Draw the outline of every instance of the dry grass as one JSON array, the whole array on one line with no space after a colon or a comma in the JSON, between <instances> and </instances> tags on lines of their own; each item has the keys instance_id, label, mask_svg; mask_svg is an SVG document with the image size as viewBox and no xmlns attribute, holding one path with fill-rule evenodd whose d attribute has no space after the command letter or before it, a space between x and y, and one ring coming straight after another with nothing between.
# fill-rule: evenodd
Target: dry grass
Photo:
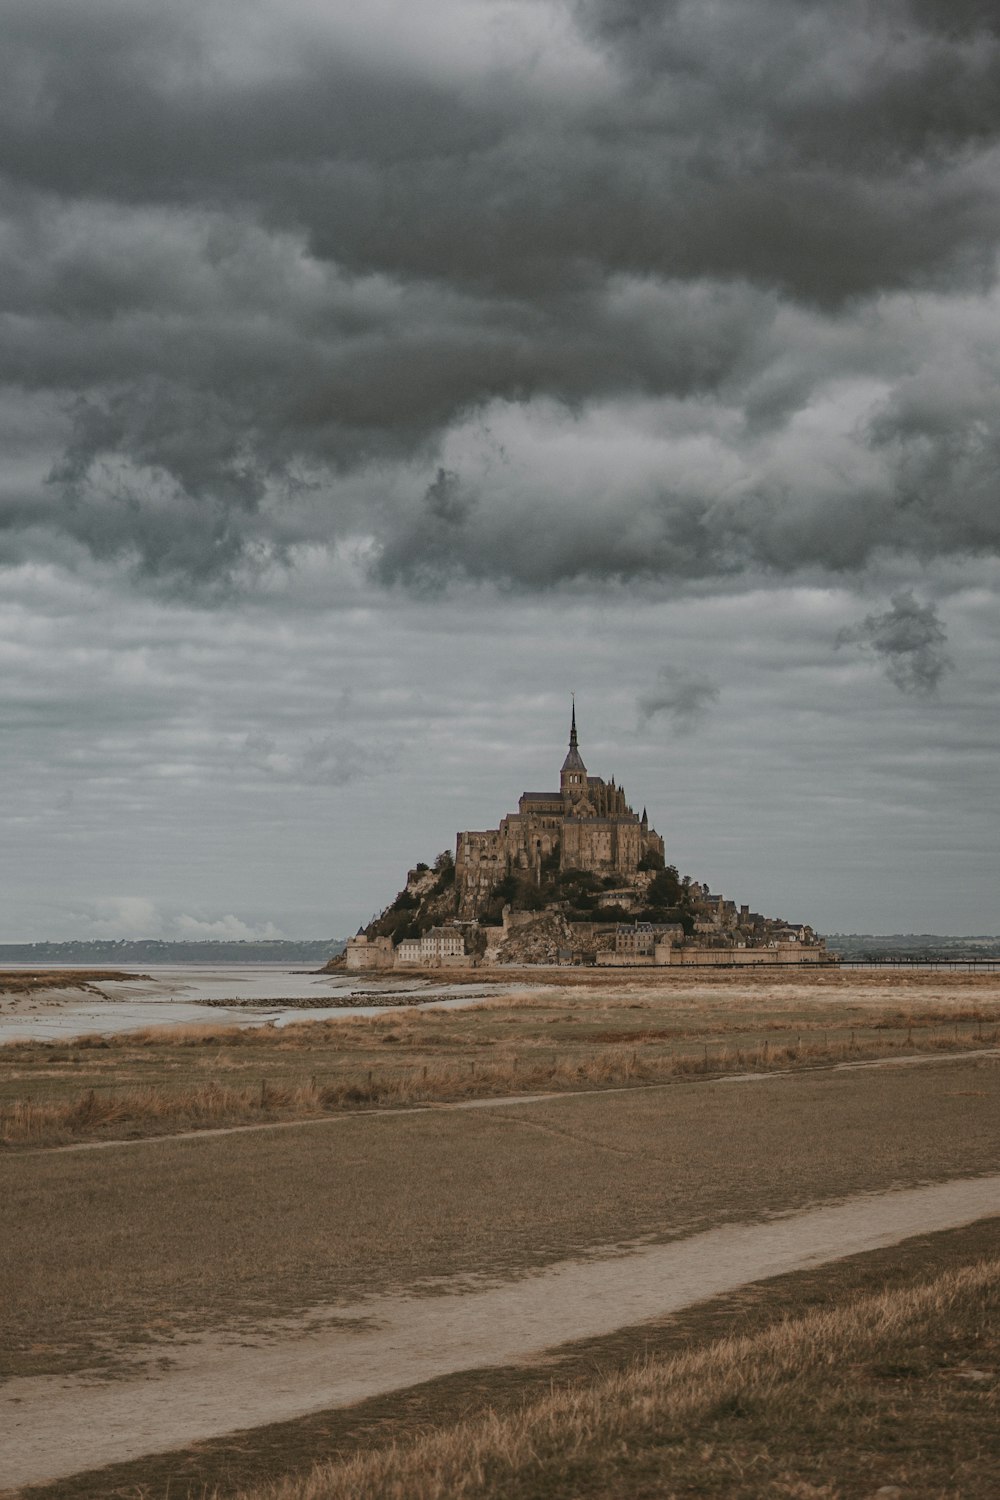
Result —
<instances>
[{"instance_id":1,"label":"dry grass","mask_svg":"<svg viewBox=\"0 0 1000 1500\"><path fill-rule=\"evenodd\" d=\"M90 991L94 985L103 982L143 979L149 976L124 971L99 969L33 970L24 971L0 970L0 995L27 996L41 991L62 990L79 990Z\"/></svg>"},{"instance_id":2,"label":"dry grass","mask_svg":"<svg viewBox=\"0 0 1000 1500\"><path fill-rule=\"evenodd\" d=\"M774 1326L753 1336L721 1339L703 1350L646 1362L583 1390L555 1391L512 1414L488 1414L411 1442L316 1467L309 1475L239 1492L242 1500L580 1500L584 1497L714 1495L825 1500L878 1493L881 1485L899 1485L898 1496L994 1496L1000 1483L1000 1446L996 1442L1000 1301L1000 1260L990 1259L916 1287L877 1294Z\"/></svg>"},{"instance_id":3,"label":"dry grass","mask_svg":"<svg viewBox=\"0 0 1000 1500\"><path fill-rule=\"evenodd\" d=\"M307 1117L323 1110L323 1092L307 1085L297 1088L275 1087L264 1082L258 1087L228 1087L213 1081L203 1086L170 1092L157 1088L134 1088L100 1093L90 1088L71 1101L38 1104L20 1099L0 1109L0 1141L6 1145L53 1145L87 1137L112 1138L125 1133L162 1133L185 1128L210 1128L235 1122L266 1121L289 1115Z\"/></svg>"},{"instance_id":4,"label":"dry grass","mask_svg":"<svg viewBox=\"0 0 1000 1500\"><path fill-rule=\"evenodd\" d=\"M956 1030L909 1029L905 1037L884 1037L891 1024L875 1020L871 1034L837 1041L803 1038L781 1044L767 1041L742 1047L703 1044L699 1051L648 1050L651 1044L679 1041L674 1029L598 1033L589 1041L628 1043L540 1057L536 1047L525 1054L464 1060L451 1065L396 1065L346 1073L334 1082L321 1083L316 1076L304 1081L276 1083L265 1078L240 1086L215 1080L187 1087L89 1088L70 1098L47 1102L18 1099L0 1105L0 1144L9 1147L55 1146L82 1139L108 1139L310 1118L347 1110L399 1107L506 1096L531 1092L639 1086L682 1080L813 1067L913 1053L949 1053L998 1044L1000 1028L983 1029L981 1022L971 1039ZM186 1028L178 1032L150 1030L129 1038L114 1038L112 1047L183 1047L240 1043L261 1034ZM92 1038L77 1043L80 1052L99 1044Z\"/></svg>"}]
</instances>

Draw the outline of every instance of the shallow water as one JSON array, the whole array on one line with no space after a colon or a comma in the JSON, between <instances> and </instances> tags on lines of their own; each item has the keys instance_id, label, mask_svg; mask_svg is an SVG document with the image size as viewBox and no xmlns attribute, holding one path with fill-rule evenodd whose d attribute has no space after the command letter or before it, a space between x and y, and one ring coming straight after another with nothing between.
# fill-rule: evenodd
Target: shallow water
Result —
<instances>
[{"instance_id":1,"label":"shallow water","mask_svg":"<svg viewBox=\"0 0 1000 1500\"><path fill-rule=\"evenodd\" d=\"M317 973L279 965L150 966L142 979L93 983L88 993L54 989L20 997L0 997L0 1043L24 1040L66 1040L76 1036L129 1032L151 1026L198 1025L276 1026L354 1016L372 1016L387 1010L414 1006L414 995L426 996L416 1003L456 1008L475 1004L504 991L510 986L434 983L415 978L371 981L343 973ZM307 1009L281 1002L322 1001L328 995L331 1005L311 1004ZM227 1000L261 1002L252 1008L221 1004ZM399 1007L390 1003L399 996Z\"/></svg>"}]
</instances>

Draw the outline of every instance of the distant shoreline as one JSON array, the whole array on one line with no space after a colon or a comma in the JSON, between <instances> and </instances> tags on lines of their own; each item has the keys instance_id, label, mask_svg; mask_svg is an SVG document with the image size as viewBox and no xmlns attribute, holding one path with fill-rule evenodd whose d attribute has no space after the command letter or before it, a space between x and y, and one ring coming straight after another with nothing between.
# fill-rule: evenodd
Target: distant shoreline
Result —
<instances>
[{"instance_id":1,"label":"distant shoreline","mask_svg":"<svg viewBox=\"0 0 1000 1500\"><path fill-rule=\"evenodd\" d=\"M16 966L26 968L41 966L56 968L83 965L94 968L112 966L236 963L277 965L304 964L323 965L343 950L346 940L326 938L313 940L209 941L170 941L150 939L122 940L70 940L62 942L0 943L0 967Z\"/></svg>"}]
</instances>

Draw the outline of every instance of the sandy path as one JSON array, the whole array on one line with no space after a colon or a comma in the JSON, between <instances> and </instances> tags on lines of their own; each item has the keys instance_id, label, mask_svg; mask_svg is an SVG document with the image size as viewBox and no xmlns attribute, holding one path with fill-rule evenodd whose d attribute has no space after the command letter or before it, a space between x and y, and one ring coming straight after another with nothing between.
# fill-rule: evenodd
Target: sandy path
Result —
<instances>
[{"instance_id":1,"label":"sandy path","mask_svg":"<svg viewBox=\"0 0 1000 1500\"><path fill-rule=\"evenodd\" d=\"M0 1389L0 1483L10 1487L47 1481L210 1437L343 1405L464 1369L516 1363L567 1341L606 1335L759 1280L899 1242L917 1234L953 1228L1000 1213L1000 1174L854 1198L758 1224L720 1227L674 1243L624 1252L599 1247L587 1259L562 1262L514 1283L434 1297L383 1297L313 1313L327 1324L315 1331L260 1330L260 1344L210 1339L169 1347L173 1368L127 1381L91 1385L79 1378L16 1378Z\"/></svg>"}]
</instances>

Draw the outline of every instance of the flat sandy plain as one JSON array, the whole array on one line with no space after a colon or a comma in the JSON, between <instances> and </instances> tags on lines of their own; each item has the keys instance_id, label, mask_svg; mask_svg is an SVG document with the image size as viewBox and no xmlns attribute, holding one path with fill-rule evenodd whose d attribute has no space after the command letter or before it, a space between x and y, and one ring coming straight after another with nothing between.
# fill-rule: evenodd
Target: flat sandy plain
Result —
<instances>
[{"instance_id":1,"label":"flat sandy plain","mask_svg":"<svg viewBox=\"0 0 1000 1500\"><path fill-rule=\"evenodd\" d=\"M587 1356L595 1369L666 1336L664 1318L696 1305L702 1328L718 1331L719 1310L744 1282L785 1288L808 1268L853 1257L808 1277L809 1298L845 1283L878 1289L901 1267L957 1262L994 1245L1000 1208L1000 982L996 975L847 973L650 979L555 975L474 1011L408 1013L254 1033L4 1050L0 1100L62 1100L136 1085L184 1098L221 1075L296 1098L301 1112L233 1127L170 1115L168 1133L98 1119L69 1147L13 1142L0 1160L4 1212L0 1275L6 1291L5 1483L49 1483L48 1495L194 1495L300 1469L314 1458L404 1436L420 1391L443 1388L430 1419L442 1423L564 1364L578 1339L598 1340ZM373 1081L357 1100L319 1108L323 1079ZM330 1409L364 1410L384 1392L396 1393L349 1439ZM420 1099L374 1086L388 1074ZM295 1096L292 1080L318 1079L317 1088ZM885 1246L906 1242L888 1263Z\"/></svg>"}]
</instances>

